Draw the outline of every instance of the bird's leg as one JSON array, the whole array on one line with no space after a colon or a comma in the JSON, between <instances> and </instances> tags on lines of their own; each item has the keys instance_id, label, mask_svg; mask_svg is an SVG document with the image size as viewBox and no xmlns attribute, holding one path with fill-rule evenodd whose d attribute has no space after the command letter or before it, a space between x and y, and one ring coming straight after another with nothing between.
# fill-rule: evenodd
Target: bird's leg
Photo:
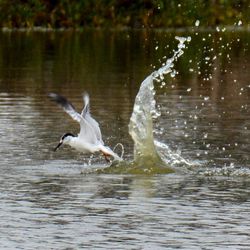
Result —
<instances>
[{"instance_id":1,"label":"bird's leg","mask_svg":"<svg viewBox=\"0 0 250 250\"><path fill-rule=\"evenodd\" d=\"M112 161L107 157L109 157L112 155L106 153L102 151L101 151L103 155L104 156L106 161L109 163Z\"/></svg>"},{"instance_id":2,"label":"bird's leg","mask_svg":"<svg viewBox=\"0 0 250 250\"><path fill-rule=\"evenodd\" d=\"M108 155L104 155L105 159L109 164L111 161L108 157Z\"/></svg>"}]
</instances>

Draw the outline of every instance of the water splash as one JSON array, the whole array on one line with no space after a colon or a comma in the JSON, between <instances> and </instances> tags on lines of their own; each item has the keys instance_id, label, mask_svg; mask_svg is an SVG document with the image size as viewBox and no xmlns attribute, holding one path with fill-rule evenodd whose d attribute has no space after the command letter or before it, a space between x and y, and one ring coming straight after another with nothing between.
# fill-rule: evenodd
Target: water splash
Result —
<instances>
[{"instance_id":1,"label":"water splash","mask_svg":"<svg viewBox=\"0 0 250 250\"><path fill-rule=\"evenodd\" d=\"M205 168L201 168L197 173L201 176L206 176L211 177L215 176L237 177L245 177L249 178L250 176L250 169L247 167L240 165L236 166L233 162L228 165L225 164L222 168L221 166L218 167L208 166Z\"/></svg>"},{"instance_id":2,"label":"water splash","mask_svg":"<svg viewBox=\"0 0 250 250\"><path fill-rule=\"evenodd\" d=\"M191 41L191 37L174 37L179 41L178 48L174 53L172 57L166 60L165 64L160 68L152 73L143 81L141 85L138 93L135 99L135 101L132 115L131 116L129 126L129 132L134 142L134 161L138 166L143 165L144 166L148 164L160 166L158 165L167 166L165 165L172 162L170 161L166 161L166 157L161 157L164 155L157 149L162 148L162 144L155 143L154 139L153 130L153 117L158 115L156 109L156 102L154 97L155 93L154 88L154 81L159 82L163 81L166 74L170 74L173 78L177 72L173 69L174 65L174 62L184 53L183 49L185 49L185 42ZM177 158L176 154L172 154L173 156L173 162L183 163L187 163L184 159L179 156ZM168 153L170 152L168 149Z\"/></svg>"}]
</instances>

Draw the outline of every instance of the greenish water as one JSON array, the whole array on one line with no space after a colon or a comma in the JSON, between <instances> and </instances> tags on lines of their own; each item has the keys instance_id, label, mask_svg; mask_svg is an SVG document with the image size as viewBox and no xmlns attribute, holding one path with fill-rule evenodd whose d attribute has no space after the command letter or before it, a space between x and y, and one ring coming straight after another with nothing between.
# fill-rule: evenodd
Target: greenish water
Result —
<instances>
[{"instance_id":1,"label":"greenish water","mask_svg":"<svg viewBox=\"0 0 250 250\"><path fill-rule=\"evenodd\" d=\"M79 249L83 248L124 249L176 249L248 249L250 242L248 219L250 214L249 205L249 154L250 150L249 139L249 109L250 101L249 52L250 32L229 32L171 33L155 31L124 31L110 32L99 30L89 32L6 32L0 34L0 172L1 224L0 228L1 246L5 249ZM184 53L173 68L178 72L174 78L166 75L165 84L155 82L157 112L162 114L154 120L154 135L159 153L165 163L154 165L150 159L133 163L133 142L128 133L128 125L136 95L143 80L171 56L177 45L175 35L187 35L193 37ZM78 125L59 108L46 97L49 92L57 92L67 97L80 111L82 107L82 91L89 91L92 115L99 121L105 143L113 148L120 141L124 146L126 163L109 167L101 156L82 155L66 147L55 153L52 150L64 132L78 133Z\"/></svg>"}]
</instances>

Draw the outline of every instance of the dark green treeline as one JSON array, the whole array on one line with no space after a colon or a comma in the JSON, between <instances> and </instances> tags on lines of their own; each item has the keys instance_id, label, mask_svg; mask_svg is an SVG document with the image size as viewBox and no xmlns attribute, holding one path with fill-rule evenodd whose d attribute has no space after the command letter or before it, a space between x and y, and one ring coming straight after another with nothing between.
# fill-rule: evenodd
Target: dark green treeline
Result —
<instances>
[{"instance_id":1,"label":"dark green treeline","mask_svg":"<svg viewBox=\"0 0 250 250\"><path fill-rule=\"evenodd\" d=\"M31 28L35 27L54 28L70 28L93 27L118 28L125 27L139 28L178 27L186 27L193 26L196 20L199 20L201 26L234 25L239 23L248 26L250 19L250 4L249 0L148 0L50 0L0 0L0 27L15 28Z\"/></svg>"}]
</instances>

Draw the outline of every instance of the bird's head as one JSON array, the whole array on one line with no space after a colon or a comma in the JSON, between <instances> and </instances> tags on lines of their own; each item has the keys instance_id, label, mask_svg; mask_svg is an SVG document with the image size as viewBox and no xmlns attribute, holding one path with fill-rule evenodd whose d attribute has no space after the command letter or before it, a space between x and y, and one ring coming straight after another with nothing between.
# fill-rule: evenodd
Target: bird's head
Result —
<instances>
[{"instance_id":1,"label":"bird's head","mask_svg":"<svg viewBox=\"0 0 250 250\"><path fill-rule=\"evenodd\" d=\"M65 133L61 138L58 144L54 150L55 151L63 144L68 144L68 142L73 138L71 137L75 137L76 136L71 133Z\"/></svg>"}]
</instances>

